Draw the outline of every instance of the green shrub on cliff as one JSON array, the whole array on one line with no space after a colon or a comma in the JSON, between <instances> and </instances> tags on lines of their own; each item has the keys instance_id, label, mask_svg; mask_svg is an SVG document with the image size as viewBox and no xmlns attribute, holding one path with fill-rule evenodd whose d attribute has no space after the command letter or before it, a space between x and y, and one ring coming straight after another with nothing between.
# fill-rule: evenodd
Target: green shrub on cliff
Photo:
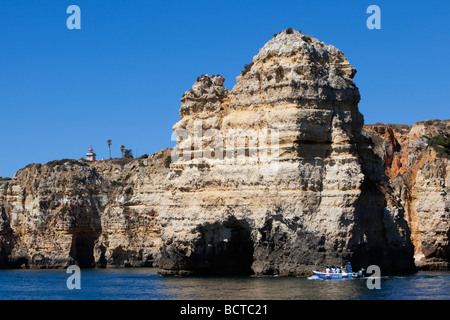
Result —
<instances>
[{"instance_id":1,"label":"green shrub on cliff","mask_svg":"<svg viewBox=\"0 0 450 320\"><path fill-rule=\"evenodd\" d=\"M241 71L241 75L243 76L250 71L251 67L253 66L253 62L252 62L249 64L244 66L244 69L245 70Z\"/></svg>"},{"instance_id":2,"label":"green shrub on cliff","mask_svg":"<svg viewBox=\"0 0 450 320\"><path fill-rule=\"evenodd\" d=\"M85 166L89 165L87 164L82 162L74 159L69 159L65 158L67 159L55 160L51 161L46 164L52 167L57 166L61 166L67 163L71 166L76 165Z\"/></svg>"},{"instance_id":3,"label":"green shrub on cliff","mask_svg":"<svg viewBox=\"0 0 450 320\"><path fill-rule=\"evenodd\" d=\"M443 156L449 156L450 154L450 137L449 137L442 135L438 135L431 138L426 136L423 136L429 140L429 144L434 148L437 153Z\"/></svg>"},{"instance_id":4,"label":"green shrub on cliff","mask_svg":"<svg viewBox=\"0 0 450 320\"><path fill-rule=\"evenodd\" d=\"M68 211L68 209L67 205L63 205L63 208L62 206L59 212L60 215L65 215Z\"/></svg>"},{"instance_id":5,"label":"green shrub on cliff","mask_svg":"<svg viewBox=\"0 0 450 320\"><path fill-rule=\"evenodd\" d=\"M7 181L12 180L12 178L6 177L0 177L0 181Z\"/></svg>"},{"instance_id":6,"label":"green shrub on cliff","mask_svg":"<svg viewBox=\"0 0 450 320\"><path fill-rule=\"evenodd\" d=\"M164 164L165 168L170 168L170 164L172 163L172 159L171 156L168 156L165 160Z\"/></svg>"},{"instance_id":7,"label":"green shrub on cliff","mask_svg":"<svg viewBox=\"0 0 450 320\"><path fill-rule=\"evenodd\" d=\"M311 42L313 40L308 36L304 35L303 37L302 35L302 40L307 42Z\"/></svg>"},{"instance_id":8,"label":"green shrub on cliff","mask_svg":"<svg viewBox=\"0 0 450 320\"><path fill-rule=\"evenodd\" d=\"M111 180L111 185L114 187L121 187L125 184L123 182L114 180L112 182Z\"/></svg>"},{"instance_id":9,"label":"green shrub on cliff","mask_svg":"<svg viewBox=\"0 0 450 320\"><path fill-rule=\"evenodd\" d=\"M124 149L123 151L122 149L122 154L123 158L128 159L133 159L133 154L131 149Z\"/></svg>"},{"instance_id":10,"label":"green shrub on cliff","mask_svg":"<svg viewBox=\"0 0 450 320\"><path fill-rule=\"evenodd\" d=\"M284 71L282 66L278 66L276 70L275 69L276 75L276 81L277 83L281 81L284 77Z\"/></svg>"}]
</instances>

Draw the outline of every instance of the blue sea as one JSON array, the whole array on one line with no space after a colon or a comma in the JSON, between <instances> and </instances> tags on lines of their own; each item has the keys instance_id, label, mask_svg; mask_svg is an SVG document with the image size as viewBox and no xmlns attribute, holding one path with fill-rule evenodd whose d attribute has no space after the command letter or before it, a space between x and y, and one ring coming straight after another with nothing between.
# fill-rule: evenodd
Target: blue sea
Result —
<instances>
[{"instance_id":1,"label":"blue sea","mask_svg":"<svg viewBox=\"0 0 450 320\"><path fill-rule=\"evenodd\" d=\"M422 272L407 276L380 276L380 289L369 289L367 285L368 279L322 280L312 277L307 278L277 277L164 277L157 275L157 268L129 268L127 269L81 269L80 289L67 289L67 279L72 275L63 270L0 270L0 300L181 300L312 300L450 300L450 272Z\"/></svg>"}]
</instances>

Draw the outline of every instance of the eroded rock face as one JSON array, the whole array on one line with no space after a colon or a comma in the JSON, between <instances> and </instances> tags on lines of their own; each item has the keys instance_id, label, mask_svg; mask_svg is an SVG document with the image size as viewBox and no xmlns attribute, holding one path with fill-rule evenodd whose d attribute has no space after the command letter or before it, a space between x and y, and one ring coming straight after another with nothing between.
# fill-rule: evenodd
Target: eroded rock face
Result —
<instances>
[{"instance_id":1,"label":"eroded rock face","mask_svg":"<svg viewBox=\"0 0 450 320\"><path fill-rule=\"evenodd\" d=\"M295 31L291 34L284 31L268 42L240 76L231 92L221 87L222 77L203 75L183 97L181 109L182 120L173 127L179 139L172 155L171 171L165 185L172 192L165 198L164 208L159 215L162 228L161 274L212 273L302 275L310 273L313 268L328 265L345 265L350 259L355 267L379 264L385 272L407 272L414 269L409 231L400 202L389 198L384 191L390 188L381 163L369 147L370 142L361 135L363 119L358 110L359 92L352 80L355 70L339 50ZM193 91L197 92L194 99L190 99Z\"/></svg>"},{"instance_id":2,"label":"eroded rock face","mask_svg":"<svg viewBox=\"0 0 450 320\"><path fill-rule=\"evenodd\" d=\"M450 258L450 198L449 194L450 174L450 162L447 156L440 155L430 144L430 138L437 136L450 137L450 120L441 121L440 120L418 122L412 126L400 125L369 125L364 127L364 134L373 140L376 154L382 158L384 167L387 174L391 179L394 194L401 202L406 211L406 216L411 232L411 238L415 248L414 255L417 266L422 269L448 269Z\"/></svg>"},{"instance_id":3,"label":"eroded rock face","mask_svg":"<svg viewBox=\"0 0 450 320\"><path fill-rule=\"evenodd\" d=\"M202 75L181 98L180 121L172 127L178 139L174 150L163 150L145 159L128 160L122 159L95 162L57 161L42 165L30 165L19 171L11 181L0 182L0 267L65 267L74 263L87 267L159 266L162 274L311 275L311 270L328 265L344 265L350 260L355 268L379 265L383 274L415 271L414 254L417 263L448 263L448 184L448 159L439 157L422 135L434 136L448 130L448 122L425 128L425 124L413 126L365 126L363 132L363 118L358 109L359 91L352 79L356 72L341 51L316 39L312 39L296 31L284 31L269 41L259 52L238 78L232 91L225 89L223 76ZM169 154L173 163L166 167Z\"/></svg>"},{"instance_id":4,"label":"eroded rock face","mask_svg":"<svg viewBox=\"0 0 450 320\"><path fill-rule=\"evenodd\" d=\"M1 210L0 233L0 267L56 268L63 267L76 263L82 267L151 266L158 259L160 244L160 226L158 222L160 195L163 191L160 187L168 171L164 166L164 160L170 154L169 150L163 150L146 159L132 160L121 159L95 162L77 161L54 161L44 165L32 164L17 172L13 180L0 186L0 206Z\"/></svg>"}]
</instances>

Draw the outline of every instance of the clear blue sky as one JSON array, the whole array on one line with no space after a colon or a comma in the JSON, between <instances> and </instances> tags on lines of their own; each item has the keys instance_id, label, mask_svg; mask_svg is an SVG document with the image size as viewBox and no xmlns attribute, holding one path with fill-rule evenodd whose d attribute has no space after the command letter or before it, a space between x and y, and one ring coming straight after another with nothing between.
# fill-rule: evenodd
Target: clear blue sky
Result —
<instances>
[{"instance_id":1,"label":"clear blue sky","mask_svg":"<svg viewBox=\"0 0 450 320\"><path fill-rule=\"evenodd\" d=\"M450 1L324 0L268 1L263 0L187 1L112 0L105 1L83 0L0 0L0 115L1 121L0 176L13 176L16 171L30 163L44 163L57 159L83 157L91 144L99 157L108 157L107 139L112 139L112 151L114 158L120 155L119 145L123 144L139 155L174 146L171 140L172 127L179 119L180 99L184 91L189 90L200 74L220 74L226 78L225 86L231 90L239 73L273 34L292 26L342 50L358 72L354 80L360 89L362 99L359 106L366 123L382 122L411 124L421 120L450 118L450 66ZM381 30L370 30L366 28L367 8L371 3L381 7ZM81 30L67 30L67 7L73 3L81 8Z\"/></svg>"}]
</instances>

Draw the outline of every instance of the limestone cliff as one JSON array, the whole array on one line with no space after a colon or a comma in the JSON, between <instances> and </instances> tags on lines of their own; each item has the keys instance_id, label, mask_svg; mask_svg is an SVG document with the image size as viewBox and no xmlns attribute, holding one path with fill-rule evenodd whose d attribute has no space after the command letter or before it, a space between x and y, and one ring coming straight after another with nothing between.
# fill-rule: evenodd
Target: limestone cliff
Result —
<instances>
[{"instance_id":1,"label":"limestone cliff","mask_svg":"<svg viewBox=\"0 0 450 320\"><path fill-rule=\"evenodd\" d=\"M159 253L160 241L160 226L157 219L162 183L168 171L164 166L164 160L170 154L170 150L163 150L146 159L132 160L121 159L93 162L68 160L54 161L44 165L32 164L17 172L13 180L0 185L0 208L2 213L0 223L0 267L30 267L37 268L66 267L71 264L76 263L83 267L130 266L152 266Z\"/></svg>"},{"instance_id":2,"label":"limestone cliff","mask_svg":"<svg viewBox=\"0 0 450 320\"><path fill-rule=\"evenodd\" d=\"M182 96L181 119L173 128L178 140L172 155L174 160L165 186L170 192L159 216L162 228L162 245L160 265L162 274L195 274L216 273L300 275L310 273L311 268L327 265L343 265L351 259L355 266L380 265L384 272L407 272L414 269L409 231L401 204L390 197L390 187L381 163L370 149L370 142L361 135L364 117L358 112L359 92L352 79L356 72L341 51L316 39L312 39L296 31L284 31L268 42L245 68L231 92L223 87L224 79L220 76L203 76Z\"/></svg>"},{"instance_id":3,"label":"limestone cliff","mask_svg":"<svg viewBox=\"0 0 450 320\"><path fill-rule=\"evenodd\" d=\"M417 266L422 269L449 269L450 253L450 198L449 194L450 176L450 163L448 155L433 147L433 137L450 137L450 120L441 121L436 120L418 122L412 126L400 125L368 125L364 127L363 133L374 141L374 152L382 159L386 173L391 179L395 197L399 198L406 211L406 216L411 232L411 238L415 248L414 255Z\"/></svg>"},{"instance_id":4,"label":"limestone cliff","mask_svg":"<svg viewBox=\"0 0 450 320\"><path fill-rule=\"evenodd\" d=\"M76 263L84 267L159 266L161 274L202 274L309 275L311 270L328 265L345 265L348 260L357 268L377 263L384 274L415 271L414 249L417 261L422 253L427 260L448 261L448 160L435 155L423 135L435 136L435 132L379 126L363 126L363 118L358 109L359 92L352 80L356 72L341 51L289 28L278 34L263 47L237 78L237 83L231 91L225 88L223 76L202 75L181 98L180 120L173 128L177 141L175 148L161 151L145 159L118 159L93 162L66 160L30 165L19 171L11 181L0 182L0 267L64 267Z\"/></svg>"}]
</instances>

